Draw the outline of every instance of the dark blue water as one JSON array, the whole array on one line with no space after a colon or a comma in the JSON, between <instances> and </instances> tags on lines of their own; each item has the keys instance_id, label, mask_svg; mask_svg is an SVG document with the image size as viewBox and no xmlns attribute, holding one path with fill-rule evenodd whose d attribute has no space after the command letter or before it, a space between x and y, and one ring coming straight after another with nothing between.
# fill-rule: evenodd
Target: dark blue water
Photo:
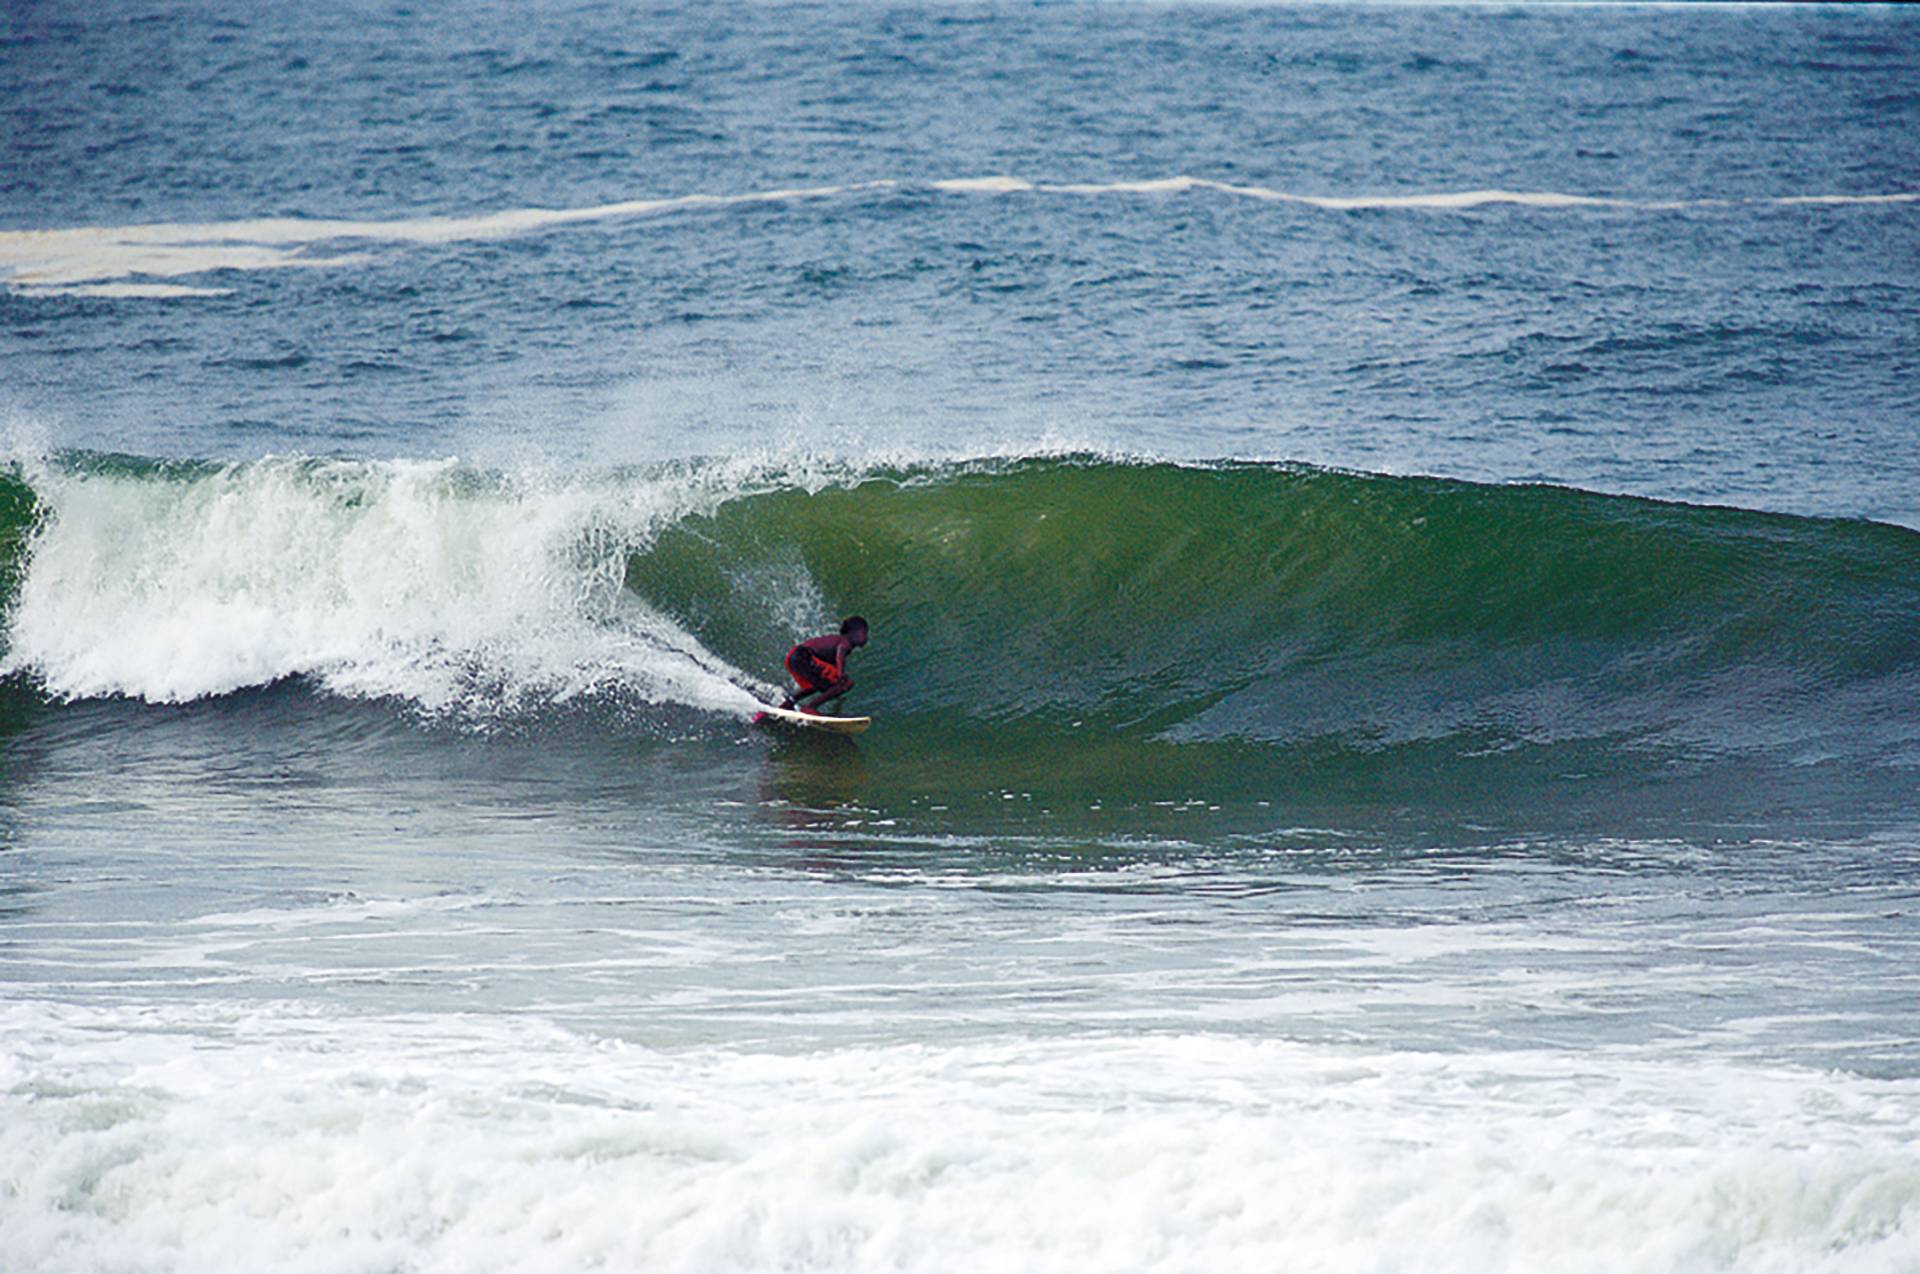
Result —
<instances>
[{"instance_id":1,"label":"dark blue water","mask_svg":"<svg viewBox=\"0 0 1920 1274\"><path fill-rule=\"evenodd\" d=\"M1540 478L1611 490L1915 522L1914 471L1894 438L1916 413L1915 219L1907 204L1780 204L1786 198L1912 194L1917 32L1905 12L1807 7L1571 9L768 7L718 20L704 11L459 6L354 14L333 7L257 21L193 7L124 6L90 20L10 13L4 95L13 141L0 223L17 230L293 217L377 220L588 208L638 199L893 183L829 196L590 221L539 233L427 245L324 240L292 258L356 255L353 266L177 276L228 295L158 305L14 294L8 301L6 388L60 443L168 455L471 453L506 436L585 461L791 442L838 452L1056 434L1073 441L1203 457L1234 454L1493 479ZM1179 175L1335 200L1500 190L1638 201L1633 207L1327 210L1201 191L960 196L930 183L1005 174L1052 183L1140 183ZM104 268L107 281L147 278L138 259Z\"/></svg>"},{"instance_id":2,"label":"dark blue water","mask_svg":"<svg viewBox=\"0 0 1920 1274\"><path fill-rule=\"evenodd\" d=\"M1920 1055L1915 1046L1920 535L1920 14L1879 6L534 6L462 3L244 11L199 4L11 5L0 31L0 1247L21 1270L955 1269L1908 1270L1920 1264ZM858 609L875 622L848 704L877 722L853 745L750 728L786 645Z\"/></svg>"}]
</instances>

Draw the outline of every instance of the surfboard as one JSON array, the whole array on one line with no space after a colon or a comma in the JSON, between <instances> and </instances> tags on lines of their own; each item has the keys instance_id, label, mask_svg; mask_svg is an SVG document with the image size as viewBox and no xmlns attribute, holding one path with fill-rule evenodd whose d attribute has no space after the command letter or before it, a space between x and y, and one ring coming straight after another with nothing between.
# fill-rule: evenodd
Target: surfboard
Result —
<instances>
[{"instance_id":1,"label":"surfboard","mask_svg":"<svg viewBox=\"0 0 1920 1274\"><path fill-rule=\"evenodd\" d=\"M810 714L766 704L754 717L753 722L758 723L773 721L800 727L847 735L858 734L868 729L871 724L871 718L866 716L854 717L844 717Z\"/></svg>"}]
</instances>

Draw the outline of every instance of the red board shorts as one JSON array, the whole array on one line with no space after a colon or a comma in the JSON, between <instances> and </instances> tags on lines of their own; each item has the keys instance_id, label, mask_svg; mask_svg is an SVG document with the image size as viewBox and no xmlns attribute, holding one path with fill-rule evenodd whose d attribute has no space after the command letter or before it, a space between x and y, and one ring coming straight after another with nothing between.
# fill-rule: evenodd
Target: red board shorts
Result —
<instances>
[{"instance_id":1,"label":"red board shorts","mask_svg":"<svg viewBox=\"0 0 1920 1274\"><path fill-rule=\"evenodd\" d=\"M829 689L840 680L832 665L821 660L804 646L797 645L788 652L785 661L785 667L804 693Z\"/></svg>"}]
</instances>

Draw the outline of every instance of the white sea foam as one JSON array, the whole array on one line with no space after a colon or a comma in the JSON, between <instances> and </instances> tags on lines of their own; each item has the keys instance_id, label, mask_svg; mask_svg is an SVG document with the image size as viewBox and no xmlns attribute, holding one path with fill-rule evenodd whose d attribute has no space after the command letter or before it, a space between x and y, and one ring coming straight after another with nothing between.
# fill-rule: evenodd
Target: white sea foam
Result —
<instances>
[{"instance_id":1,"label":"white sea foam","mask_svg":"<svg viewBox=\"0 0 1920 1274\"><path fill-rule=\"evenodd\" d=\"M302 1008L88 1008L17 1001L0 1007L0 1226L11 1271L285 1269L792 1271L942 1270L1657 1271L1908 1271L1920 1258L1920 1092L1912 1082L1720 1064L1523 1052L1393 1053L1209 1035L996 1040L941 1048L908 1044L791 1054L715 1049L661 1051L514 1020L459 1015L345 1019Z\"/></svg>"},{"instance_id":2,"label":"white sea foam","mask_svg":"<svg viewBox=\"0 0 1920 1274\"><path fill-rule=\"evenodd\" d=\"M207 297L232 295L233 289L187 285L148 283L100 283L92 284L54 285L30 288L31 294L50 296L77 296L116 299L144 298L149 299L169 299Z\"/></svg>"},{"instance_id":3,"label":"white sea foam","mask_svg":"<svg viewBox=\"0 0 1920 1274\"><path fill-rule=\"evenodd\" d=\"M371 219L256 218L217 222L42 229L0 232L0 276L16 293L70 294L84 287L86 296L202 296L216 289L159 291L155 284L136 284L142 291L105 292L92 285L137 278L173 278L219 271L345 267L374 259L365 251L315 252L323 246L351 243L432 244L505 238L577 225L678 212L841 198L860 193L901 188L910 183L884 180L727 194L702 193L634 199L569 209L529 208L466 216ZM933 180L927 188L955 195L1157 196L1200 192L1335 211L1390 210L1468 211L1498 204L1539 209L1607 209L1649 211L1747 206L1886 205L1920 202L1920 191L1860 195L1806 194L1759 198L1617 198L1544 191L1483 190L1345 195L1314 194L1187 176L1103 182L1046 182L1008 174Z\"/></svg>"},{"instance_id":4,"label":"white sea foam","mask_svg":"<svg viewBox=\"0 0 1920 1274\"><path fill-rule=\"evenodd\" d=\"M472 216L365 220L345 219L260 218L211 223L158 224L0 232L0 266L14 287L30 291L63 289L81 283L139 275L170 277L221 270L337 267L370 261L366 253L307 256L315 245L341 241L411 244L435 244L505 238L576 224L628 218L671 211L798 201L839 196L894 183L881 182L806 188L788 188L729 195L700 194L631 200L573 209L526 208Z\"/></svg>"},{"instance_id":5,"label":"white sea foam","mask_svg":"<svg viewBox=\"0 0 1920 1274\"><path fill-rule=\"evenodd\" d=\"M729 492L728 480L605 483L482 476L451 461L334 462L272 459L168 475L28 466L43 515L8 622L5 671L29 673L62 698L123 695L156 702L183 702L304 673L341 694L400 697L431 711L496 711L606 688L716 711L747 711L754 705L745 677L623 587L628 552L645 545L664 520Z\"/></svg>"}]
</instances>

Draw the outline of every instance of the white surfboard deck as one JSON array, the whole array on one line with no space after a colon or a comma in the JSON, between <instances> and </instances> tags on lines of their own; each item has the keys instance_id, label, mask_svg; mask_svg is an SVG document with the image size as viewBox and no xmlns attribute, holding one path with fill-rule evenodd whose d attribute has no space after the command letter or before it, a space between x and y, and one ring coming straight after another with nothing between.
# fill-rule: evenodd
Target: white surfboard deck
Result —
<instances>
[{"instance_id":1,"label":"white surfboard deck","mask_svg":"<svg viewBox=\"0 0 1920 1274\"><path fill-rule=\"evenodd\" d=\"M871 724L871 718L866 716L854 717L845 717L811 714L764 704L756 716L755 721L774 721L827 732L849 735L864 732Z\"/></svg>"}]
</instances>

